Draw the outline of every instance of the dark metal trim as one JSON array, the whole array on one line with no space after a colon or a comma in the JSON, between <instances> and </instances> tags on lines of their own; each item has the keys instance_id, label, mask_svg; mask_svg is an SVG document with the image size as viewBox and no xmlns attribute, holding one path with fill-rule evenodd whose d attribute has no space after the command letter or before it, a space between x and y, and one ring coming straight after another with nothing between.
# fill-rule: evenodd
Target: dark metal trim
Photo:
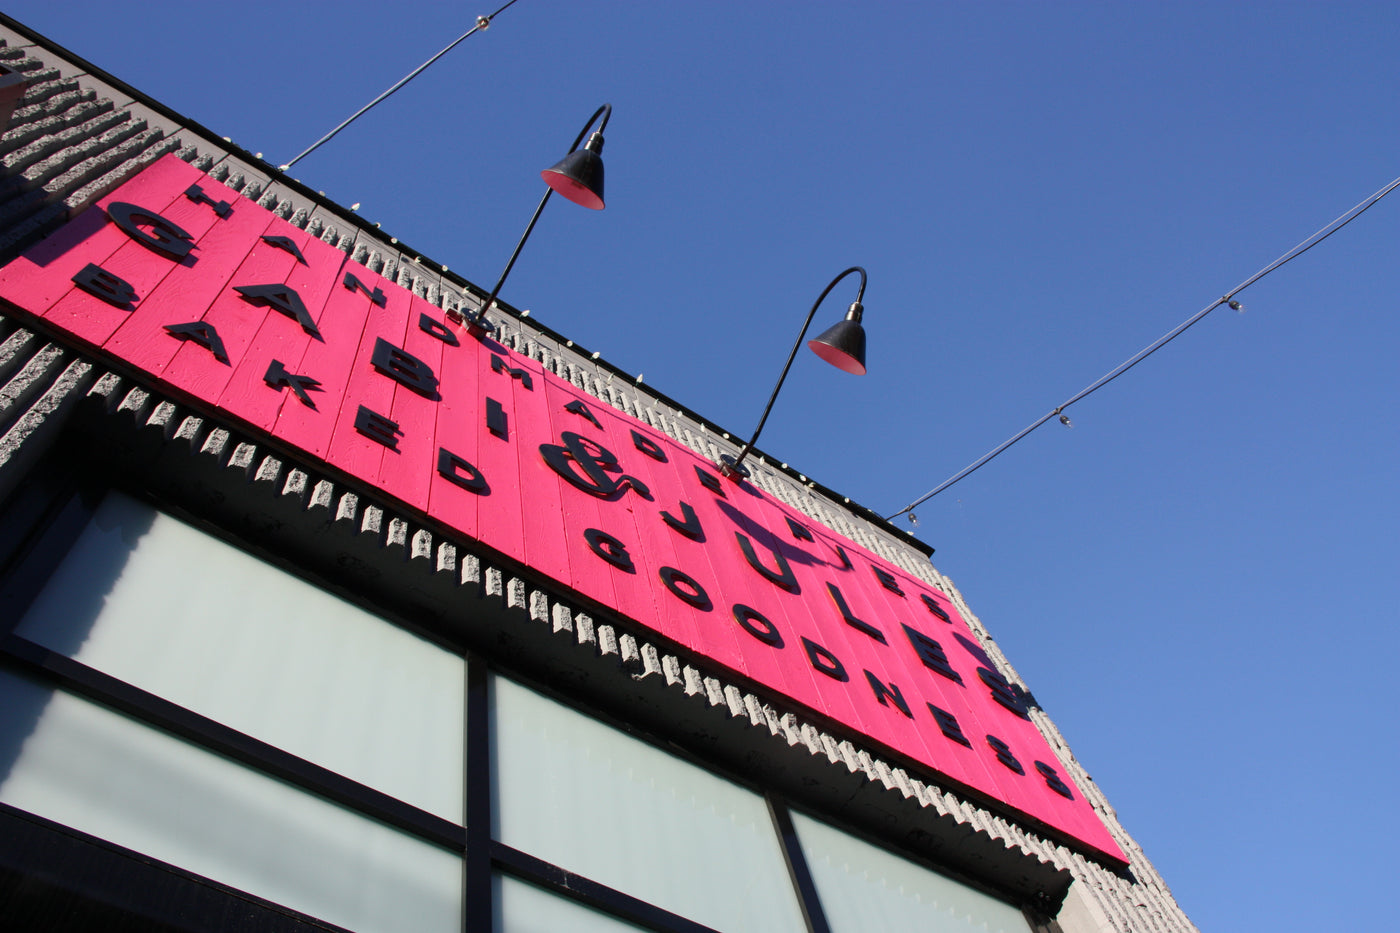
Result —
<instances>
[{"instance_id":1,"label":"dark metal trim","mask_svg":"<svg viewBox=\"0 0 1400 933\"><path fill-rule=\"evenodd\" d=\"M473 655L466 658L465 723L465 796L466 846L464 862L464 933L492 933L494 922L494 888L491 877L492 777L490 729L490 672L485 662Z\"/></svg>"},{"instance_id":2,"label":"dark metal trim","mask_svg":"<svg viewBox=\"0 0 1400 933\"><path fill-rule=\"evenodd\" d=\"M256 930L260 933L350 933L335 925L0 802L0 916L5 917L5 929L17 933L85 933L215 933L229 929Z\"/></svg>"},{"instance_id":3,"label":"dark metal trim","mask_svg":"<svg viewBox=\"0 0 1400 933\"><path fill-rule=\"evenodd\" d=\"M6 617L0 620L0 633L7 633L19 622L90 521L99 497L84 496L75 478L77 471L66 466L72 461L51 457L42 461L38 469L19 485L12 496L0 502L0 605L5 607Z\"/></svg>"},{"instance_id":4,"label":"dark metal trim","mask_svg":"<svg viewBox=\"0 0 1400 933\"><path fill-rule=\"evenodd\" d=\"M1056 919L1043 913L1033 906L1022 906L1022 913L1033 933L1064 933Z\"/></svg>"},{"instance_id":5,"label":"dark metal trim","mask_svg":"<svg viewBox=\"0 0 1400 933\"><path fill-rule=\"evenodd\" d=\"M831 933L814 880L797 836L790 812L785 803L772 793L764 795L783 851L784 858L793 884L797 892L802 911L809 933Z\"/></svg>"},{"instance_id":6,"label":"dark metal trim","mask_svg":"<svg viewBox=\"0 0 1400 933\"><path fill-rule=\"evenodd\" d=\"M492 865L500 870L550 891L626 921L660 933L719 933L714 929L695 922L607 886L571 872L497 841L493 841L490 848Z\"/></svg>"}]
</instances>

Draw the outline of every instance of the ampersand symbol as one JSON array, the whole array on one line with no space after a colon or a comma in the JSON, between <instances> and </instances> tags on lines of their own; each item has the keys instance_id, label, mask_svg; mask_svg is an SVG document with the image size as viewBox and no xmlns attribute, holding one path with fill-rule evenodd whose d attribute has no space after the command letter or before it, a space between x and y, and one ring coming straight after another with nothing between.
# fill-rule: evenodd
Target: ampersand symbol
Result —
<instances>
[{"instance_id":1,"label":"ampersand symbol","mask_svg":"<svg viewBox=\"0 0 1400 933\"><path fill-rule=\"evenodd\" d=\"M572 432L561 432L562 445L540 444L540 451L546 463L564 479L577 488L592 495L608 499L615 498L630 488L649 502L653 498L647 486L635 477L622 472L616 455L600 444Z\"/></svg>"}]
</instances>

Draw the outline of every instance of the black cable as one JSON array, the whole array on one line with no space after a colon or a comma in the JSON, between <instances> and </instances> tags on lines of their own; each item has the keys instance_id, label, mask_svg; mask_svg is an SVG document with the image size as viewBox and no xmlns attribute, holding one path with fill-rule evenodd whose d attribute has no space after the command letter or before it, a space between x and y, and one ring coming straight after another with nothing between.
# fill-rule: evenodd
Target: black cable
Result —
<instances>
[{"instance_id":1,"label":"black cable","mask_svg":"<svg viewBox=\"0 0 1400 933\"><path fill-rule=\"evenodd\" d=\"M1400 185L1400 177L1396 179L1328 224L1163 336L1018 433L902 509L885 517L887 522L912 510L978 470L1052 418L1058 415L1068 424L1063 413L1065 409L1104 387L1162 348L1221 305L1240 308L1235 296L1261 279L1319 244L1360 216Z\"/></svg>"},{"instance_id":2,"label":"black cable","mask_svg":"<svg viewBox=\"0 0 1400 933\"><path fill-rule=\"evenodd\" d=\"M306 149L288 162L279 166L279 170L285 172L302 159L333 138L357 119L375 106L388 98L471 35L488 27L496 16L519 0L510 0L489 16L478 16L473 27L360 109Z\"/></svg>"}]
</instances>

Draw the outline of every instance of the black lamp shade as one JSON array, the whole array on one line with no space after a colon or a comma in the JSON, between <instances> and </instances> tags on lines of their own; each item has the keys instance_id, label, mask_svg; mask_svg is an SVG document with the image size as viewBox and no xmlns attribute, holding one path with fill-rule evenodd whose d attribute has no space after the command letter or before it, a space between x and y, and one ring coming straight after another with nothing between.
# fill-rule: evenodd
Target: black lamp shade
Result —
<instances>
[{"instance_id":1,"label":"black lamp shade","mask_svg":"<svg viewBox=\"0 0 1400 933\"><path fill-rule=\"evenodd\" d=\"M808 347L826 362L848 373L859 375L866 374L865 356L866 336L860 321L849 316L808 342Z\"/></svg>"},{"instance_id":2,"label":"black lamp shade","mask_svg":"<svg viewBox=\"0 0 1400 933\"><path fill-rule=\"evenodd\" d=\"M602 139L596 132L585 148L571 152L557 164L541 173L542 178L549 187L571 201L589 209L604 210L604 166L598 151L601 147Z\"/></svg>"}]
</instances>

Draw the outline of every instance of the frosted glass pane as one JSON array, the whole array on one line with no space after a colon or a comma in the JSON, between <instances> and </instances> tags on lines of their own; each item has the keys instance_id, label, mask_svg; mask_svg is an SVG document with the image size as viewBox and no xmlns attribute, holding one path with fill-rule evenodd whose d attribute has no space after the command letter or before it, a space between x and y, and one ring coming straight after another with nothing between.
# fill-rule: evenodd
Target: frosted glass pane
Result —
<instances>
[{"instance_id":1,"label":"frosted glass pane","mask_svg":"<svg viewBox=\"0 0 1400 933\"><path fill-rule=\"evenodd\" d=\"M462 821L464 663L461 658L186 524L120 494L111 493L15 631L22 636L322 766L456 822Z\"/></svg>"},{"instance_id":2,"label":"frosted glass pane","mask_svg":"<svg viewBox=\"0 0 1400 933\"><path fill-rule=\"evenodd\" d=\"M460 931L461 918L461 858L83 700L0 671L0 800L12 805L278 903L358 931Z\"/></svg>"},{"instance_id":3,"label":"frosted glass pane","mask_svg":"<svg viewBox=\"0 0 1400 933\"><path fill-rule=\"evenodd\" d=\"M493 928L494 933L634 933L643 929L596 911L588 907L507 876L496 875Z\"/></svg>"},{"instance_id":4,"label":"frosted glass pane","mask_svg":"<svg viewBox=\"0 0 1400 933\"><path fill-rule=\"evenodd\" d=\"M493 751L495 838L542 859L718 930L801 931L805 929L766 805L762 797L498 676L493 682Z\"/></svg>"},{"instance_id":5,"label":"frosted glass pane","mask_svg":"<svg viewBox=\"0 0 1400 933\"><path fill-rule=\"evenodd\" d=\"M800 813L793 813L793 821L832 933L864 933L871 930L919 930L928 933L1030 933L1030 928L1019 909Z\"/></svg>"}]
</instances>

